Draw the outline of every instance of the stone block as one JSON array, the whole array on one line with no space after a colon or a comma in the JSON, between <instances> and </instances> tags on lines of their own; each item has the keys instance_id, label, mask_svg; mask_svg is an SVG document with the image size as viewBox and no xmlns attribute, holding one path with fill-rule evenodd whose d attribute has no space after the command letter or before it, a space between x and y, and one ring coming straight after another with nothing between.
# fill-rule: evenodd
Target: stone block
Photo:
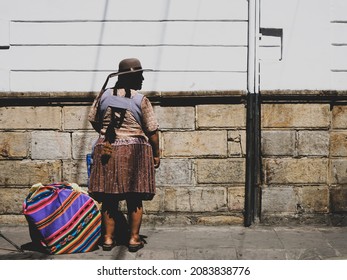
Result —
<instances>
[{"instance_id":1,"label":"stone block","mask_svg":"<svg viewBox=\"0 0 347 280\"><path fill-rule=\"evenodd\" d=\"M93 129L91 125L88 120L88 115L90 110L90 106L65 106L63 109L63 124L64 130L80 130Z\"/></svg>"},{"instance_id":2,"label":"stone block","mask_svg":"<svg viewBox=\"0 0 347 280\"><path fill-rule=\"evenodd\" d=\"M215 226L228 225L242 225L243 223L243 217L237 216L233 216L229 215L225 216L220 216L216 215L218 216L206 216L198 217L196 223L196 224L201 225Z\"/></svg>"},{"instance_id":3,"label":"stone block","mask_svg":"<svg viewBox=\"0 0 347 280\"><path fill-rule=\"evenodd\" d=\"M61 129L61 107L0 107L0 121L2 129L12 129L10 130L19 129Z\"/></svg>"},{"instance_id":4,"label":"stone block","mask_svg":"<svg viewBox=\"0 0 347 280\"><path fill-rule=\"evenodd\" d=\"M193 190L190 193L190 200L191 208L193 212L216 212L223 211L221 212L227 211L227 195L226 188L220 187L215 187L197 188L199 187L191 189Z\"/></svg>"},{"instance_id":5,"label":"stone block","mask_svg":"<svg viewBox=\"0 0 347 280\"><path fill-rule=\"evenodd\" d=\"M234 184L241 183L245 182L245 159L235 159L232 158L228 159L197 159L197 179L198 183L202 184L206 184L213 183L211 184L219 183Z\"/></svg>"},{"instance_id":6,"label":"stone block","mask_svg":"<svg viewBox=\"0 0 347 280\"><path fill-rule=\"evenodd\" d=\"M23 203L25 199L29 193L29 187L27 188L8 188L4 187L6 188L0 188L0 213L3 214L20 214L24 213L22 211Z\"/></svg>"},{"instance_id":7,"label":"stone block","mask_svg":"<svg viewBox=\"0 0 347 280\"><path fill-rule=\"evenodd\" d=\"M271 187L262 189L262 213L266 214L271 213L284 213L282 214L291 213L296 213L297 199L295 193L294 188L290 186L282 186L280 187Z\"/></svg>"},{"instance_id":8,"label":"stone block","mask_svg":"<svg viewBox=\"0 0 347 280\"><path fill-rule=\"evenodd\" d=\"M174 129L186 129L193 130L195 127L195 108L191 106L183 107L163 107L155 106L154 111L158 121L161 130Z\"/></svg>"},{"instance_id":9,"label":"stone block","mask_svg":"<svg viewBox=\"0 0 347 280\"><path fill-rule=\"evenodd\" d=\"M236 131L228 131L228 157L244 157L246 153L246 131L242 130L238 130Z\"/></svg>"},{"instance_id":10,"label":"stone block","mask_svg":"<svg viewBox=\"0 0 347 280\"><path fill-rule=\"evenodd\" d=\"M192 161L189 159L161 159L161 163L159 168L155 170L156 180L156 184L159 186L171 186L178 185L182 186L186 185L191 186L193 183L193 172Z\"/></svg>"},{"instance_id":11,"label":"stone block","mask_svg":"<svg viewBox=\"0 0 347 280\"><path fill-rule=\"evenodd\" d=\"M198 187L194 188L177 187L177 188L165 188L164 206L164 210L171 212L207 212L226 211L226 189L218 187L210 188L209 187L203 188Z\"/></svg>"},{"instance_id":12,"label":"stone block","mask_svg":"<svg viewBox=\"0 0 347 280\"><path fill-rule=\"evenodd\" d=\"M71 137L70 133L61 132L55 131L33 131L31 134L32 139L31 144L31 158L34 159L50 160L53 159L71 159Z\"/></svg>"},{"instance_id":13,"label":"stone block","mask_svg":"<svg viewBox=\"0 0 347 280\"><path fill-rule=\"evenodd\" d=\"M63 160L62 177L64 181L67 181L71 183L76 183L81 186L86 186L88 183L88 178L86 162L85 160Z\"/></svg>"},{"instance_id":14,"label":"stone block","mask_svg":"<svg viewBox=\"0 0 347 280\"><path fill-rule=\"evenodd\" d=\"M229 104L223 105L225 104L218 105L215 104L211 105L197 105L197 128L244 128L246 125L246 110L245 105L241 104Z\"/></svg>"},{"instance_id":15,"label":"stone block","mask_svg":"<svg viewBox=\"0 0 347 280\"><path fill-rule=\"evenodd\" d=\"M244 209L245 197L245 187L229 187L228 190L228 206L229 210L234 211L241 211Z\"/></svg>"},{"instance_id":16,"label":"stone block","mask_svg":"<svg viewBox=\"0 0 347 280\"><path fill-rule=\"evenodd\" d=\"M21 160L23 161L15 160L2 160L0 163L1 176L0 177L0 186L30 186L37 183L41 182L42 184L46 184L54 182L61 181L61 165L60 161L41 161Z\"/></svg>"},{"instance_id":17,"label":"stone block","mask_svg":"<svg viewBox=\"0 0 347 280\"><path fill-rule=\"evenodd\" d=\"M347 211L347 186L339 186L331 188L330 193L330 202L331 212L334 213L344 212L345 214Z\"/></svg>"},{"instance_id":18,"label":"stone block","mask_svg":"<svg viewBox=\"0 0 347 280\"><path fill-rule=\"evenodd\" d=\"M1 225L5 225L18 226L18 225L27 226L28 224L26 219L24 215L12 214L14 215L0 215L0 223Z\"/></svg>"},{"instance_id":19,"label":"stone block","mask_svg":"<svg viewBox=\"0 0 347 280\"><path fill-rule=\"evenodd\" d=\"M331 173L330 180L332 184L347 184L347 159L345 158L343 159L335 159L331 160L331 170L330 168Z\"/></svg>"},{"instance_id":20,"label":"stone block","mask_svg":"<svg viewBox=\"0 0 347 280\"><path fill-rule=\"evenodd\" d=\"M76 132L72 133L72 158L75 159L85 159L87 154L91 153L92 152L92 148L99 136L99 134L95 132Z\"/></svg>"},{"instance_id":21,"label":"stone block","mask_svg":"<svg viewBox=\"0 0 347 280\"><path fill-rule=\"evenodd\" d=\"M177 187L175 188L165 188L164 193L164 211L175 212L191 212L192 210L190 204L190 191L188 188L182 187Z\"/></svg>"},{"instance_id":22,"label":"stone block","mask_svg":"<svg viewBox=\"0 0 347 280\"><path fill-rule=\"evenodd\" d=\"M328 131L299 131L298 134L298 155L301 156L328 156L329 154L329 139L330 139Z\"/></svg>"},{"instance_id":23,"label":"stone block","mask_svg":"<svg viewBox=\"0 0 347 280\"><path fill-rule=\"evenodd\" d=\"M262 135L261 143L262 153L265 156L293 156L295 151L295 131L262 131L261 135Z\"/></svg>"},{"instance_id":24,"label":"stone block","mask_svg":"<svg viewBox=\"0 0 347 280\"><path fill-rule=\"evenodd\" d=\"M327 213L329 210L329 190L327 186L304 186L296 189L298 199L297 208L298 213Z\"/></svg>"},{"instance_id":25,"label":"stone block","mask_svg":"<svg viewBox=\"0 0 347 280\"><path fill-rule=\"evenodd\" d=\"M293 183L308 184L327 183L328 164L328 160L323 158L319 158L309 159L310 158L294 159L287 158L283 159L265 159L264 164L265 180L266 184L289 184Z\"/></svg>"},{"instance_id":26,"label":"stone block","mask_svg":"<svg viewBox=\"0 0 347 280\"><path fill-rule=\"evenodd\" d=\"M336 105L338 106L334 106L332 112L332 128L335 129L347 129L347 106L345 105Z\"/></svg>"},{"instance_id":27,"label":"stone block","mask_svg":"<svg viewBox=\"0 0 347 280\"><path fill-rule=\"evenodd\" d=\"M143 202L144 210L145 213L157 213L162 211L163 198L163 194L164 192L162 188L158 187L156 189L156 193L154 197L151 201L145 201Z\"/></svg>"},{"instance_id":28,"label":"stone block","mask_svg":"<svg viewBox=\"0 0 347 280\"><path fill-rule=\"evenodd\" d=\"M176 156L174 157L181 156L191 157L198 156L227 156L227 131L196 131L192 132L162 132L163 156L165 157Z\"/></svg>"},{"instance_id":29,"label":"stone block","mask_svg":"<svg viewBox=\"0 0 347 280\"><path fill-rule=\"evenodd\" d=\"M25 158L28 156L29 146L29 139L30 141L29 134L26 132L1 132L0 135L0 158Z\"/></svg>"},{"instance_id":30,"label":"stone block","mask_svg":"<svg viewBox=\"0 0 347 280\"><path fill-rule=\"evenodd\" d=\"M262 127L267 128L328 128L330 124L330 104L262 104L262 115L261 117Z\"/></svg>"},{"instance_id":31,"label":"stone block","mask_svg":"<svg viewBox=\"0 0 347 280\"><path fill-rule=\"evenodd\" d=\"M340 157L346 157L347 155L347 132L345 131L337 132L335 131L331 133L331 137L330 152L331 156Z\"/></svg>"},{"instance_id":32,"label":"stone block","mask_svg":"<svg viewBox=\"0 0 347 280\"><path fill-rule=\"evenodd\" d=\"M143 223L144 225L153 227L160 226L174 226L191 225L192 223L191 219L189 216L185 215L177 215L177 213L166 213L162 215L156 213L154 214L144 214L143 217Z\"/></svg>"}]
</instances>

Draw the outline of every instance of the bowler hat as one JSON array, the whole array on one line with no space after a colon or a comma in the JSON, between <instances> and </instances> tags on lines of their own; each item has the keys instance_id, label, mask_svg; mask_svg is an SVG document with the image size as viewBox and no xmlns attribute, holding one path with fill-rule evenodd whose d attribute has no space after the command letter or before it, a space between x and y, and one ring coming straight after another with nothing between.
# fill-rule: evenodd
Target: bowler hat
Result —
<instances>
[{"instance_id":1,"label":"bowler hat","mask_svg":"<svg viewBox=\"0 0 347 280\"><path fill-rule=\"evenodd\" d=\"M151 69L143 69L140 61L136 58L128 58L121 60L119 64L118 71L113 73L109 74L102 88L103 91L106 88L108 81L111 77L127 74L133 73L141 71L151 71Z\"/></svg>"},{"instance_id":2,"label":"bowler hat","mask_svg":"<svg viewBox=\"0 0 347 280\"><path fill-rule=\"evenodd\" d=\"M120 61L118 69L118 72L112 73L111 72L110 77L116 76L120 75L133 73L141 71L150 71L150 69L143 69L140 61L136 58L127 58Z\"/></svg>"}]
</instances>

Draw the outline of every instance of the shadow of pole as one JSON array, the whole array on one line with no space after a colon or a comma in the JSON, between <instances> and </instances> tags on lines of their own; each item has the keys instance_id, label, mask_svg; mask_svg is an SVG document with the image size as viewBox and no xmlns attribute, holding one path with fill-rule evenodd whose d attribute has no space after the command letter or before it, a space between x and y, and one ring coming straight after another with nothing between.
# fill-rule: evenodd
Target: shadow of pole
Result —
<instances>
[{"instance_id":1,"label":"shadow of pole","mask_svg":"<svg viewBox=\"0 0 347 280\"><path fill-rule=\"evenodd\" d=\"M170 7L171 4L169 3L172 1L167 1L167 5L166 5L164 14L163 23L164 25L161 32L156 61L154 67L155 71L158 71L160 68L161 63L163 54L163 49L162 49L164 45L167 32L167 24L169 15ZM157 90L158 79L158 75L155 75L155 77L153 80L153 89L156 90Z\"/></svg>"},{"instance_id":2,"label":"shadow of pole","mask_svg":"<svg viewBox=\"0 0 347 280\"><path fill-rule=\"evenodd\" d=\"M79 182L85 177L78 174L87 174L87 167L81 172L81 168L85 166L85 164L81 163L80 159L83 158L82 155L84 155L84 161L86 162L86 157L88 153L84 151L88 148L87 138L87 134L89 123L88 118L86 117L84 118L83 127L84 133L82 137L81 136L80 146L75 154L76 156L72 158L72 163L75 159L77 161L76 166L76 172L75 177L77 181L76 183L83 185L89 182ZM95 58L93 73L91 83L90 93L93 93L96 87L97 77L99 65L100 56L102 48L102 44L104 36L105 24L107 20L106 17L109 4L109 0L105 0L102 18L101 19L101 26L100 33L97 45L97 50ZM69 175L72 177L72 174ZM100 87L101 89L101 84Z\"/></svg>"}]
</instances>

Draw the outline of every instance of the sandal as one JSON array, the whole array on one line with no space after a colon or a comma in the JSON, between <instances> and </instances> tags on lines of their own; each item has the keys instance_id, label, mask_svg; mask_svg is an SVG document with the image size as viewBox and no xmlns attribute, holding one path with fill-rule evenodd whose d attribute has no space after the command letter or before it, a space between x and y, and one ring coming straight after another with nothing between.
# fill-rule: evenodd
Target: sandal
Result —
<instances>
[{"instance_id":1,"label":"sandal","mask_svg":"<svg viewBox=\"0 0 347 280\"><path fill-rule=\"evenodd\" d=\"M129 252L136 252L144 247L144 243L142 240L140 243L136 244L129 244L128 247Z\"/></svg>"},{"instance_id":2,"label":"sandal","mask_svg":"<svg viewBox=\"0 0 347 280\"><path fill-rule=\"evenodd\" d=\"M105 242L102 246L103 251L111 251L113 247L117 246L116 245L114 242L110 244L105 244Z\"/></svg>"}]
</instances>

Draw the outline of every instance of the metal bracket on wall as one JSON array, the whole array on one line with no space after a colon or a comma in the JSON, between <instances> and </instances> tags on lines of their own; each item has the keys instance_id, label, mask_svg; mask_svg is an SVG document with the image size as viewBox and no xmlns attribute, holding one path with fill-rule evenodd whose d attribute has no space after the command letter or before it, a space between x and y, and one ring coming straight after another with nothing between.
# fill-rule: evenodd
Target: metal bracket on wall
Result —
<instances>
[{"instance_id":1,"label":"metal bracket on wall","mask_svg":"<svg viewBox=\"0 0 347 280\"><path fill-rule=\"evenodd\" d=\"M9 33L10 31L10 21L8 20L0 19L0 49L9 49L10 47Z\"/></svg>"},{"instance_id":2,"label":"metal bracket on wall","mask_svg":"<svg viewBox=\"0 0 347 280\"><path fill-rule=\"evenodd\" d=\"M279 60L281 61L283 57L283 29L279 28L260 28L260 32L261 36L265 36L278 37L280 38L281 45L280 46L281 51L279 52L281 53L280 56Z\"/></svg>"}]
</instances>

